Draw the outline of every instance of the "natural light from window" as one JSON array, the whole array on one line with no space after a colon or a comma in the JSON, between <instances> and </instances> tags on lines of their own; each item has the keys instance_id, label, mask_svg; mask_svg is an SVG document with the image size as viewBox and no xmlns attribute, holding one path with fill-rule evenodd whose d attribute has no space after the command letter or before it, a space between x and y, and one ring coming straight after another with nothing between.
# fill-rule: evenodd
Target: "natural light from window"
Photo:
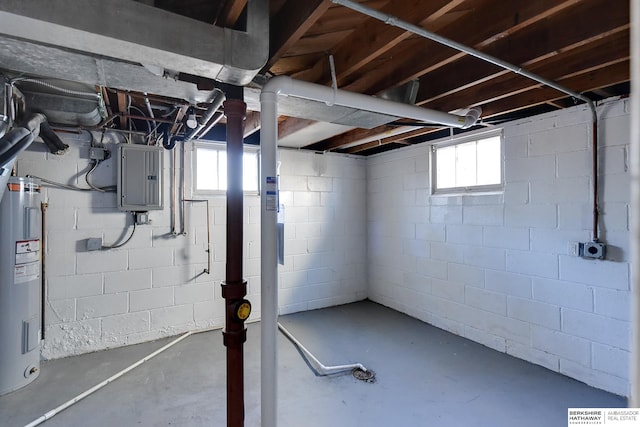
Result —
<instances>
[{"instance_id":1,"label":"natural light from window","mask_svg":"<svg viewBox=\"0 0 640 427\"><path fill-rule=\"evenodd\" d=\"M436 173L435 178L435 190L462 190L466 191L488 189L502 184L502 170L501 135L449 145L434 147L434 161Z\"/></svg>"},{"instance_id":2,"label":"natural light from window","mask_svg":"<svg viewBox=\"0 0 640 427\"><path fill-rule=\"evenodd\" d=\"M227 165L226 152L223 146L196 146L195 150L196 166L196 191L201 192L224 192L227 188ZM259 163L258 152L254 150L245 150L243 157L243 188L245 192L258 192L259 172Z\"/></svg>"}]
</instances>

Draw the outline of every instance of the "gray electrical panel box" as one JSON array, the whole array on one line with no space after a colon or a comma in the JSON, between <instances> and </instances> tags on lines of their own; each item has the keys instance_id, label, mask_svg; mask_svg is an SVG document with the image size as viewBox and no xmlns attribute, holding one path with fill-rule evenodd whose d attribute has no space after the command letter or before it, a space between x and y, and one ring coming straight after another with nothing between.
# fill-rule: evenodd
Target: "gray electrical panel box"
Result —
<instances>
[{"instance_id":1,"label":"gray electrical panel box","mask_svg":"<svg viewBox=\"0 0 640 427\"><path fill-rule=\"evenodd\" d=\"M118 170L117 189L118 207L123 211L145 211L163 209L163 148L151 146L132 144L119 144L117 149L118 157Z\"/></svg>"}]
</instances>

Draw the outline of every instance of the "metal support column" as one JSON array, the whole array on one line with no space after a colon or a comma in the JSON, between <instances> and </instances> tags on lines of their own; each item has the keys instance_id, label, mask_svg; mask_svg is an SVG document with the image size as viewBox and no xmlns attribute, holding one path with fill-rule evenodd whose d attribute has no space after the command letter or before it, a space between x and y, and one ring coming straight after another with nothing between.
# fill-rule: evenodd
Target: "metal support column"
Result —
<instances>
[{"instance_id":1,"label":"metal support column","mask_svg":"<svg viewBox=\"0 0 640 427\"><path fill-rule=\"evenodd\" d=\"M243 121L246 114L246 105L243 100L242 89L235 87L227 91L227 99L224 103L224 113L227 119L227 199L226 280L222 284L222 295L225 300L226 313L225 328L223 332L223 342L227 349L227 427L242 427L244 423L244 378L243 345L246 340L246 329L244 323L250 313L251 305L245 298L248 284L242 279L243 255Z\"/></svg>"}]
</instances>

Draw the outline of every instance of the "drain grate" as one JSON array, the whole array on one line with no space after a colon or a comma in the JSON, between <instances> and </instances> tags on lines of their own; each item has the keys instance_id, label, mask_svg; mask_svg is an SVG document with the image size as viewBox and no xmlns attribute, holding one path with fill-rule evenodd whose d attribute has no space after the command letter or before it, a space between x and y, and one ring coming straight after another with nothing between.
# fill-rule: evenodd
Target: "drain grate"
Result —
<instances>
[{"instance_id":1,"label":"drain grate","mask_svg":"<svg viewBox=\"0 0 640 427\"><path fill-rule=\"evenodd\" d=\"M353 377L359 380L371 383L375 382L375 372L371 370L366 370L366 371L359 368L354 368L352 372Z\"/></svg>"}]
</instances>

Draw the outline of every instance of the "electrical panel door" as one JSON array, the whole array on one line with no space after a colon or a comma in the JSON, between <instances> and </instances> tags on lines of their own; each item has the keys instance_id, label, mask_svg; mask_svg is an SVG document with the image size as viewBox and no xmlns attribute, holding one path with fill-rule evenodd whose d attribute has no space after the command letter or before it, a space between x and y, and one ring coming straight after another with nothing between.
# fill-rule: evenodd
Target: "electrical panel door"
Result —
<instances>
[{"instance_id":1,"label":"electrical panel door","mask_svg":"<svg viewBox=\"0 0 640 427\"><path fill-rule=\"evenodd\" d=\"M118 149L118 172L117 193L119 209L123 211L145 211L163 209L163 148L151 146L132 144L119 144Z\"/></svg>"}]
</instances>

